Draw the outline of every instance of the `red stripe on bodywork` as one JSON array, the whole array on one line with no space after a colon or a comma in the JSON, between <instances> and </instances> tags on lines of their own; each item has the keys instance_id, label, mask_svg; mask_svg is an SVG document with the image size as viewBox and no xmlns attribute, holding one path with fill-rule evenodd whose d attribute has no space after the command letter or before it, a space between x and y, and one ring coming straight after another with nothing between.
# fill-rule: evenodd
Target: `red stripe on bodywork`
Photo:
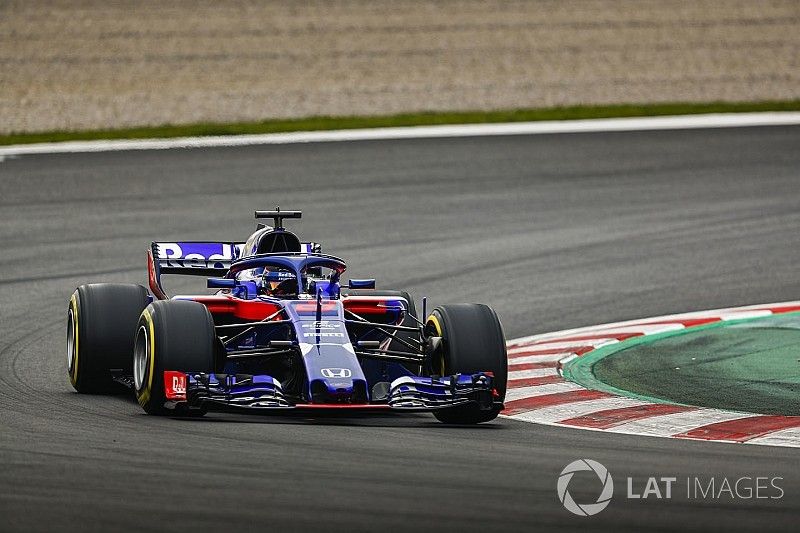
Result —
<instances>
[{"instance_id":1,"label":"red stripe on bodywork","mask_svg":"<svg viewBox=\"0 0 800 533\"><path fill-rule=\"evenodd\" d=\"M546 407L570 403L612 397L614 396L604 392L592 390L584 389L580 390L523 398L517 400L507 401L503 413L507 415L511 415L534 410Z\"/></svg>"},{"instance_id":2,"label":"red stripe on bodywork","mask_svg":"<svg viewBox=\"0 0 800 533\"><path fill-rule=\"evenodd\" d=\"M212 314L232 314L237 317L247 320L261 320L273 314L282 308L278 304L256 300L243 300L235 298L230 295L208 295L204 296L193 296L191 299L205 305ZM278 320L283 317L278 315L274 320Z\"/></svg>"},{"instance_id":3,"label":"red stripe on bodywork","mask_svg":"<svg viewBox=\"0 0 800 533\"><path fill-rule=\"evenodd\" d=\"M294 304L294 309L298 314L305 315L311 315L316 314L319 306L320 313L329 313L336 310L336 306L335 302L327 301L322 301L318 307L317 303L300 303Z\"/></svg>"},{"instance_id":4,"label":"red stripe on bodywork","mask_svg":"<svg viewBox=\"0 0 800 533\"><path fill-rule=\"evenodd\" d=\"M551 362L531 363L511 364L507 367L509 372L513 371L526 370L538 369L545 368L556 368L558 362L552 361Z\"/></svg>"},{"instance_id":5,"label":"red stripe on bodywork","mask_svg":"<svg viewBox=\"0 0 800 533\"><path fill-rule=\"evenodd\" d=\"M567 381L558 375L549 375L545 376L527 378L517 379L508 381L507 388L517 388L529 386L535 386L556 383Z\"/></svg>"},{"instance_id":6,"label":"red stripe on bodywork","mask_svg":"<svg viewBox=\"0 0 800 533\"><path fill-rule=\"evenodd\" d=\"M394 313L399 312L393 308L365 305L360 305L346 304L345 307L346 310L358 315L373 314L378 314L383 315L389 313Z\"/></svg>"},{"instance_id":7,"label":"red stripe on bodywork","mask_svg":"<svg viewBox=\"0 0 800 533\"><path fill-rule=\"evenodd\" d=\"M776 431L800 426L800 416L764 415L750 417L711 424L699 427L673 436L679 438L710 440L720 440L736 442L744 442Z\"/></svg>"},{"instance_id":8,"label":"red stripe on bodywork","mask_svg":"<svg viewBox=\"0 0 800 533\"><path fill-rule=\"evenodd\" d=\"M386 298L382 297L369 298L362 296L358 296L353 298L344 297L341 302L346 310L358 315L363 315L365 314L372 315L376 314L383 315L390 313L396 313L400 310L397 305L387 305L405 298L391 297ZM401 307L408 308L405 305Z\"/></svg>"},{"instance_id":9,"label":"red stripe on bodywork","mask_svg":"<svg viewBox=\"0 0 800 533\"><path fill-rule=\"evenodd\" d=\"M632 421L657 416L682 412L695 410L698 408L684 406L664 404L645 404L645 405L603 410L572 418L558 422L562 424L587 428L606 429Z\"/></svg>"}]
</instances>

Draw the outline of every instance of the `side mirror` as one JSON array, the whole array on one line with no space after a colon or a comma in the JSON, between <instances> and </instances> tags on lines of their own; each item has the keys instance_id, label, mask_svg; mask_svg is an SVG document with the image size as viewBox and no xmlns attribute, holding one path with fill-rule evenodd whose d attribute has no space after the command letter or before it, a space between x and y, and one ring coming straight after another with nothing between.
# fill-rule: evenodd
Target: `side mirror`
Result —
<instances>
[{"instance_id":1,"label":"side mirror","mask_svg":"<svg viewBox=\"0 0 800 533\"><path fill-rule=\"evenodd\" d=\"M353 289L374 289L376 284L375 279L350 279L348 282L348 288Z\"/></svg>"},{"instance_id":2,"label":"side mirror","mask_svg":"<svg viewBox=\"0 0 800 533\"><path fill-rule=\"evenodd\" d=\"M227 278L207 278L207 288L218 289L230 288L231 289L236 286L236 280Z\"/></svg>"},{"instance_id":3,"label":"side mirror","mask_svg":"<svg viewBox=\"0 0 800 533\"><path fill-rule=\"evenodd\" d=\"M340 287L338 283L329 281L315 280L311 280L309 287L309 293L315 295L321 292L329 298L336 299L340 298Z\"/></svg>"}]
</instances>

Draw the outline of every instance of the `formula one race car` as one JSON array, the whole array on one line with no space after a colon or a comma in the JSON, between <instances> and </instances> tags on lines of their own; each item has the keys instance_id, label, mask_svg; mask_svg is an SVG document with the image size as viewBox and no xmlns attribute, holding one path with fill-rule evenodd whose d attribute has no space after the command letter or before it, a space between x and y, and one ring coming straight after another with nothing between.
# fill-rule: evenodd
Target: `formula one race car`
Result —
<instances>
[{"instance_id":1,"label":"formula one race car","mask_svg":"<svg viewBox=\"0 0 800 533\"><path fill-rule=\"evenodd\" d=\"M303 243L282 225L285 218L300 218L300 211L256 211L256 219L273 218L274 228L263 224L244 242L153 242L147 254L150 292L139 284L87 284L76 289L69 302L67 329L68 376L79 393L105 393L116 381L133 389L138 402L149 415L199 416L211 410L269 413L340 409L362 410L429 411L444 423L470 424L493 420L503 408L507 378L507 358L503 330L494 310L483 304L443 305L433 310L424 322L418 319L414 303L407 292L375 289L375 279L351 279L343 288L341 277L347 267L342 259L322 253L317 243ZM213 294L167 297L160 281L163 274L205 275Z\"/></svg>"}]
</instances>

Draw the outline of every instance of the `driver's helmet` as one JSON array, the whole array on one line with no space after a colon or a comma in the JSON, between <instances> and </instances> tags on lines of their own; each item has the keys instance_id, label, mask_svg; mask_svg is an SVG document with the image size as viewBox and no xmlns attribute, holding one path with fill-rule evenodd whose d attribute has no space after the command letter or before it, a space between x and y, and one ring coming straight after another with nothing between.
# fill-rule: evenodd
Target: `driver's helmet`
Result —
<instances>
[{"instance_id":1,"label":"driver's helmet","mask_svg":"<svg viewBox=\"0 0 800 533\"><path fill-rule=\"evenodd\" d=\"M278 270L274 271L262 267L262 271L258 285L258 293L270 296L283 296L296 295L298 290L297 281L295 275L290 272Z\"/></svg>"}]
</instances>

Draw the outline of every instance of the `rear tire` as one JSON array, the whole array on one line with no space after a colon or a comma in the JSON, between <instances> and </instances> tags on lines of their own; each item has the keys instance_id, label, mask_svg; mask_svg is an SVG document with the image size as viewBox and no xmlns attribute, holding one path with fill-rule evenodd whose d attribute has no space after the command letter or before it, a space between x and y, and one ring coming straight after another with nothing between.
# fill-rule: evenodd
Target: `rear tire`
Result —
<instances>
[{"instance_id":1,"label":"rear tire","mask_svg":"<svg viewBox=\"0 0 800 533\"><path fill-rule=\"evenodd\" d=\"M216 337L212 315L204 305L193 301L167 300L153 302L141 313L136 332L133 360L134 387L137 401L148 414L156 415L173 414L190 414L190 412L178 413L165 407L166 400L163 373L166 369L188 373L213 373L215 368L215 355ZM200 412L192 412L191 414L203 414Z\"/></svg>"},{"instance_id":2,"label":"rear tire","mask_svg":"<svg viewBox=\"0 0 800 533\"><path fill-rule=\"evenodd\" d=\"M149 301L147 290L142 285L102 283L82 285L73 294L70 300L67 317L67 371L72 386L80 393L103 393L112 391L111 370L119 370L122 375L130 375L132 370L131 361L137 320Z\"/></svg>"},{"instance_id":3,"label":"rear tire","mask_svg":"<svg viewBox=\"0 0 800 533\"><path fill-rule=\"evenodd\" d=\"M505 339L501 324L494 310L484 304L455 304L437 307L427 319L426 330L428 334L442 337L442 347L437 353L439 360L431 361L432 373L447 376L455 374L474 374L480 372L490 372L494 373L493 386L499 396L495 399L502 402L506 393L508 366ZM501 409L482 410L478 405L467 405L433 412L437 419L447 424L472 424L489 421L497 417Z\"/></svg>"}]
</instances>

